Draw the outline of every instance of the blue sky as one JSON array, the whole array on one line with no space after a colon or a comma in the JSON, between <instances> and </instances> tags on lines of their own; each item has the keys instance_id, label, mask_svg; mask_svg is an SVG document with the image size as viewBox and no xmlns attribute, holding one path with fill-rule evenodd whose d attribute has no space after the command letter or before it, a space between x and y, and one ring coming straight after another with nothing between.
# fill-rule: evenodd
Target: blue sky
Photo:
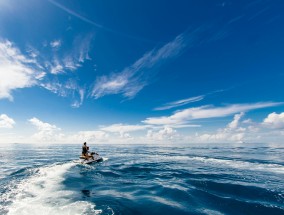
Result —
<instances>
[{"instance_id":1,"label":"blue sky","mask_svg":"<svg viewBox=\"0 0 284 215\"><path fill-rule=\"evenodd\" d=\"M48 0L44 1L30 0L22 2L14 0L0 0L0 142L41 143L80 143L86 141L93 143L138 143L245 142L282 142L284 138L284 104L283 91L284 65L283 61L284 51L284 3L280 0L271 1L265 0L222 0L134 1L129 0L117 1L78 1Z\"/></svg>"}]
</instances>

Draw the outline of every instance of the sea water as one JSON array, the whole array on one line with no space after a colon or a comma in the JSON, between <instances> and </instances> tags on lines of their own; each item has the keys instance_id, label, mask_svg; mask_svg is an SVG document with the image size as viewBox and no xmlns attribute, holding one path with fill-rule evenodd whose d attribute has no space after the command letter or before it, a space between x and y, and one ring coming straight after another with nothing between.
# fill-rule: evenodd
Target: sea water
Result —
<instances>
[{"instance_id":1,"label":"sea water","mask_svg":"<svg viewBox=\"0 0 284 215\"><path fill-rule=\"evenodd\" d=\"M47 214L53 215L98 214L174 214L211 214L215 215L228 214L267 214L271 215L284 214L284 147L280 145L256 144L214 144L150 145L114 145L108 144L90 145L91 149L97 151L104 158L103 162L86 165L80 163L78 157L81 152L81 144L60 145L0 144L0 214L18 215Z\"/></svg>"}]
</instances>

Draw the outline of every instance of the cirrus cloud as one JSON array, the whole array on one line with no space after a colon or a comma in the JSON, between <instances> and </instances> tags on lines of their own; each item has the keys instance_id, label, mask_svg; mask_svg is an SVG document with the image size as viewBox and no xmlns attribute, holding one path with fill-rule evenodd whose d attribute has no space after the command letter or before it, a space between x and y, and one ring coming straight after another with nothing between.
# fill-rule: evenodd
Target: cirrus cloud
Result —
<instances>
[{"instance_id":1,"label":"cirrus cloud","mask_svg":"<svg viewBox=\"0 0 284 215\"><path fill-rule=\"evenodd\" d=\"M108 76L104 76L98 77L95 83L92 91L91 96L97 99L106 95L115 94L121 94L127 98L132 98L141 90L147 85L150 78L153 74L153 70L155 69L166 61L179 55L188 45L188 41L185 34L180 34L173 40L158 49L153 49L145 54L131 65L125 68L120 72L111 74Z\"/></svg>"}]
</instances>

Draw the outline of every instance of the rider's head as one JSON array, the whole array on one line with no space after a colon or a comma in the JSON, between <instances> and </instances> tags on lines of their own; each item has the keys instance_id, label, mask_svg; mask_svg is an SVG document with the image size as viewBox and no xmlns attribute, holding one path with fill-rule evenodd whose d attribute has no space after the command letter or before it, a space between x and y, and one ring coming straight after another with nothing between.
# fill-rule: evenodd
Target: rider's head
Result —
<instances>
[{"instance_id":1,"label":"rider's head","mask_svg":"<svg viewBox=\"0 0 284 215\"><path fill-rule=\"evenodd\" d=\"M84 142L84 145L86 145L86 142Z\"/></svg>"}]
</instances>

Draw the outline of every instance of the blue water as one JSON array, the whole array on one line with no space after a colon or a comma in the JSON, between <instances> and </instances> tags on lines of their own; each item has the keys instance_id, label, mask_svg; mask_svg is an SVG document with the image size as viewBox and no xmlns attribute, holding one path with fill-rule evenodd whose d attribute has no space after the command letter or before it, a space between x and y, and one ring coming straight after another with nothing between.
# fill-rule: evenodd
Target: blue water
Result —
<instances>
[{"instance_id":1,"label":"blue water","mask_svg":"<svg viewBox=\"0 0 284 215\"><path fill-rule=\"evenodd\" d=\"M78 162L78 156L81 150L79 145L37 145L11 144L9 145L0 145L0 214L30 214L50 214L54 215L59 214L138 214L211 214L215 215L226 214L267 214L271 215L284 214L284 147L280 145L251 144L249 145L213 144L163 145L90 145L91 149L98 151L105 161L89 165L83 165Z\"/></svg>"}]
</instances>

